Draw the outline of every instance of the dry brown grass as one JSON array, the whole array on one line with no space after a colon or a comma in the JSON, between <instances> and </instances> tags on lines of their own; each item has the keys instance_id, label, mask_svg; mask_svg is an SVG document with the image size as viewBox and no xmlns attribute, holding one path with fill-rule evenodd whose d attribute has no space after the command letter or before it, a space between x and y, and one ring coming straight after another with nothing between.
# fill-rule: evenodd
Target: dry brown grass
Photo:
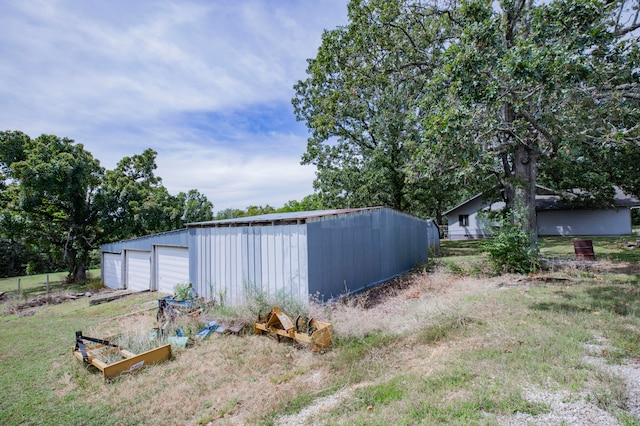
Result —
<instances>
[{"instance_id":1,"label":"dry brown grass","mask_svg":"<svg viewBox=\"0 0 640 426\"><path fill-rule=\"evenodd\" d=\"M248 335L242 336L216 334L206 341L187 349L174 349L174 359L168 363L150 367L134 375L124 376L112 383L100 383L96 398L111 400L116 408L114 414L138 419L150 423L164 423L168 418L177 424L193 424L224 420L233 424L244 424L255 418L264 416L297 393L313 388L322 388L328 371L319 364L321 359L308 351L298 350L265 337Z\"/></svg>"},{"instance_id":2,"label":"dry brown grass","mask_svg":"<svg viewBox=\"0 0 640 426\"><path fill-rule=\"evenodd\" d=\"M173 348L173 359L167 363L151 366L132 375L125 375L110 383L102 382L97 374L91 378L96 389L88 397L110 402L115 415L132 418L147 423L163 423L168 419L179 424L249 424L265 418L303 393L320 393L335 385L336 378L332 376L336 353L313 354L310 350L279 342L267 336L251 335L251 324L247 324L244 335L222 335L215 333L207 340L195 344L187 349ZM376 296L376 304L371 303L371 296L359 295L330 306L311 306L310 317L332 322L336 339L361 336L371 332L380 332L400 335L415 327L439 320L442 316L456 315L456 300L496 286L488 280L458 279L443 273L428 274L424 273L405 278L400 286L388 286ZM446 356L447 346L430 346L416 343L414 339L406 339L404 346L391 348L383 347L371 351L365 361L375 370L391 367L390 373L414 369L428 372L439 358ZM118 334L125 337L122 341L124 347L135 352L141 349L140 343L148 340L150 330L156 327L154 309L104 322L84 333L96 337ZM81 378L86 372L74 377L64 376L59 383L59 392L66 393ZM181 328L198 328L182 323Z\"/></svg>"},{"instance_id":3,"label":"dry brown grass","mask_svg":"<svg viewBox=\"0 0 640 426\"><path fill-rule=\"evenodd\" d=\"M515 324L510 309L498 296L502 287L515 287L521 298L529 298L528 290L538 284L522 282L522 276L511 275L489 278L454 276L445 272L412 274L377 289L375 294L361 294L327 306L314 305L310 306L310 317L333 323L335 341L347 342L346 346L320 354L262 335L253 336L250 321L241 335L217 334L186 349L173 348L173 360L106 383L79 367L77 374L63 375L57 385L57 394L63 395L81 386L89 387L88 398L108 404L116 416L147 424L254 424L272 421L276 424L321 424L322 410L335 411L352 403L354 392L361 387L374 386L401 376L423 378L447 374L452 359L462 358L471 351L487 349L501 353L517 352L520 342L534 339L523 322L522 329ZM130 334L144 340L155 325L155 309L103 322L90 331L98 337L108 334ZM364 355L357 359L358 368L345 359L355 342L370 334L393 338L369 344ZM297 409L306 407L300 415L272 418L273 413L283 413L301 395L312 395L312 400L297 405ZM500 376L502 365L478 359L474 368L491 375ZM362 412L346 410L339 421L363 423ZM463 387L446 396L451 401L465 399L471 391ZM464 332L475 324L492 324L481 333ZM202 323L181 323L179 327L194 333ZM440 326L448 334L441 338L437 335Z\"/></svg>"},{"instance_id":4,"label":"dry brown grass","mask_svg":"<svg viewBox=\"0 0 640 426\"><path fill-rule=\"evenodd\" d=\"M336 337L361 336L373 332L400 334L413 329L418 325L428 324L435 319L445 316L459 314L456 310L460 299L469 295L481 293L496 286L495 280L452 276L446 273L422 273L406 276L401 287L386 287L386 293L376 296L378 303L374 305L368 304L369 294L358 295L328 307L312 306L312 316L333 322Z\"/></svg>"}]
</instances>

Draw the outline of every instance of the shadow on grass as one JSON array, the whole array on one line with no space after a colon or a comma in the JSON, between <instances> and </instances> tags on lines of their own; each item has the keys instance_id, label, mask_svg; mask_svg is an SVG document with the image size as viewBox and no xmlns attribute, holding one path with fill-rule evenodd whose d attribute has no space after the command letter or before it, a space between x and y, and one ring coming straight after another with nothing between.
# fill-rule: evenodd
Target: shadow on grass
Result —
<instances>
[{"instance_id":1,"label":"shadow on grass","mask_svg":"<svg viewBox=\"0 0 640 426\"><path fill-rule=\"evenodd\" d=\"M571 301L573 303L565 302L541 302L530 305L531 310L546 311L560 313L578 313L587 312L606 311L616 315L637 317L640 316L640 283L637 281L630 283L596 286L586 289L585 297L581 297L564 293L555 293L562 297Z\"/></svg>"},{"instance_id":2,"label":"shadow on grass","mask_svg":"<svg viewBox=\"0 0 640 426\"><path fill-rule=\"evenodd\" d=\"M530 308L535 310L542 311L548 311L558 313L581 313L590 311L590 309L585 307L581 307L573 304L564 302L560 303L552 302L539 302L541 303L536 303L530 306Z\"/></svg>"},{"instance_id":3,"label":"shadow on grass","mask_svg":"<svg viewBox=\"0 0 640 426\"><path fill-rule=\"evenodd\" d=\"M592 240L597 261L605 259L614 261L631 262L640 262L640 250L636 242L639 236L633 235L626 235L624 236L610 236L606 237L596 236L572 237L541 237L539 240L542 256L556 258L571 259L575 259L575 253L573 245L573 240Z\"/></svg>"},{"instance_id":4,"label":"shadow on grass","mask_svg":"<svg viewBox=\"0 0 640 426\"><path fill-rule=\"evenodd\" d=\"M484 245L486 244L486 240L478 239L472 240L452 240L442 241L440 247L440 257L457 256L472 256L481 254L484 250Z\"/></svg>"},{"instance_id":5,"label":"shadow on grass","mask_svg":"<svg viewBox=\"0 0 640 426\"><path fill-rule=\"evenodd\" d=\"M637 282L635 284L627 285L613 285L598 287L594 287L587 290L587 292L592 299L592 304L594 309L608 310L613 313L626 316L630 315L637 316L640 314L640 287Z\"/></svg>"}]
</instances>

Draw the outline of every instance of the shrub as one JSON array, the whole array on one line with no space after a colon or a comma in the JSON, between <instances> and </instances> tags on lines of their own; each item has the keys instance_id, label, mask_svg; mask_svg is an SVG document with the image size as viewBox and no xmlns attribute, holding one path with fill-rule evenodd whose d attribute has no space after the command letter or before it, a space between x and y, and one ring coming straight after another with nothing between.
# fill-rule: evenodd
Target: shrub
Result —
<instances>
[{"instance_id":1,"label":"shrub","mask_svg":"<svg viewBox=\"0 0 640 426\"><path fill-rule=\"evenodd\" d=\"M486 252L488 252L492 263L497 272L508 272L528 274L537 272L540 266L538 257L539 251L537 243L531 243L536 240L524 231L521 225L522 219L522 215L515 213L508 212L501 218L494 219L494 225L491 230L492 238L488 239L484 247Z\"/></svg>"},{"instance_id":2,"label":"shrub","mask_svg":"<svg viewBox=\"0 0 640 426\"><path fill-rule=\"evenodd\" d=\"M182 300L193 299L192 283L179 283L174 286L174 292L177 300Z\"/></svg>"}]
</instances>

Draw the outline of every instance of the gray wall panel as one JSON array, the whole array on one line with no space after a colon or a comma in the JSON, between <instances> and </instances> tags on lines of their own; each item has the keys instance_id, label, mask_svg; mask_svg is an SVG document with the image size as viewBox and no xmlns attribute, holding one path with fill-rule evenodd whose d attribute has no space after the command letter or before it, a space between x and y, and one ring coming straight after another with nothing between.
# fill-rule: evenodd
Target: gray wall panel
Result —
<instances>
[{"instance_id":1,"label":"gray wall panel","mask_svg":"<svg viewBox=\"0 0 640 426\"><path fill-rule=\"evenodd\" d=\"M272 295L285 293L306 303L308 297L306 275L302 270L306 270L306 227L302 224L290 225L195 228L191 238L198 243L194 245L195 256L200 266L194 281L198 294L218 302L222 298L224 303L232 306L243 305L246 301L247 292L257 291Z\"/></svg>"},{"instance_id":2,"label":"gray wall panel","mask_svg":"<svg viewBox=\"0 0 640 426\"><path fill-rule=\"evenodd\" d=\"M309 293L318 294L322 300L334 298L341 294L357 292L385 281L411 269L418 264L427 260L430 239L433 245L437 245L437 228L429 222L389 209L383 208L343 214L337 217L331 215L307 221L309 246Z\"/></svg>"}]
</instances>

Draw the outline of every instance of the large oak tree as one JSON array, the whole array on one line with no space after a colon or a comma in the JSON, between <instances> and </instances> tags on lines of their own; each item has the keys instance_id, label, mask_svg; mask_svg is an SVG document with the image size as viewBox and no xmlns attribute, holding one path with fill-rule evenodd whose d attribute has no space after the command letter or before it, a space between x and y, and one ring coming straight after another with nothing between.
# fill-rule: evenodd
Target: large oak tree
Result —
<instances>
[{"instance_id":1,"label":"large oak tree","mask_svg":"<svg viewBox=\"0 0 640 426\"><path fill-rule=\"evenodd\" d=\"M96 190L100 183L103 170L96 159L81 144L77 144L72 140L51 135L42 135L33 139L20 132L0 132L0 141L3 169L14 191L14 195L9 205L5 206L4 218L15 225L19 225L27 237L26 242L38 246L40 252L49 251L60 256L59 260L69 267L69 281L82 282L86 280L86 270L89 264L91 250L95 247L99 237L96 225L98 217L93 201Z\"/></svg>"},{"instance_id":2,"label":"large oak tree","mask_svg":"<svg viewBox=\"0 0 640 426\"><path fill-rule=\"evenodd\" d=\"M458 194L452 189L483 181L487 186L500 185L511 216L535 244L535 187L540 181L556 189L580 189L596 204L611 196L614 183L637 194L638 170L633 160L638 158L639 67L637 2L585 0L541 2L520 0L487 1L351 0L348 25L325 33L318 55L309 62L309 78L297 84L294 105L299 118L306 121L312 135L303 161L318 166L316 185L322 191L345 195L351 187L367 187L369 200L401 192L410 205L418 191L405 188L429 188L427 195L452 207Z\"/></svg>"}]
</instances>

